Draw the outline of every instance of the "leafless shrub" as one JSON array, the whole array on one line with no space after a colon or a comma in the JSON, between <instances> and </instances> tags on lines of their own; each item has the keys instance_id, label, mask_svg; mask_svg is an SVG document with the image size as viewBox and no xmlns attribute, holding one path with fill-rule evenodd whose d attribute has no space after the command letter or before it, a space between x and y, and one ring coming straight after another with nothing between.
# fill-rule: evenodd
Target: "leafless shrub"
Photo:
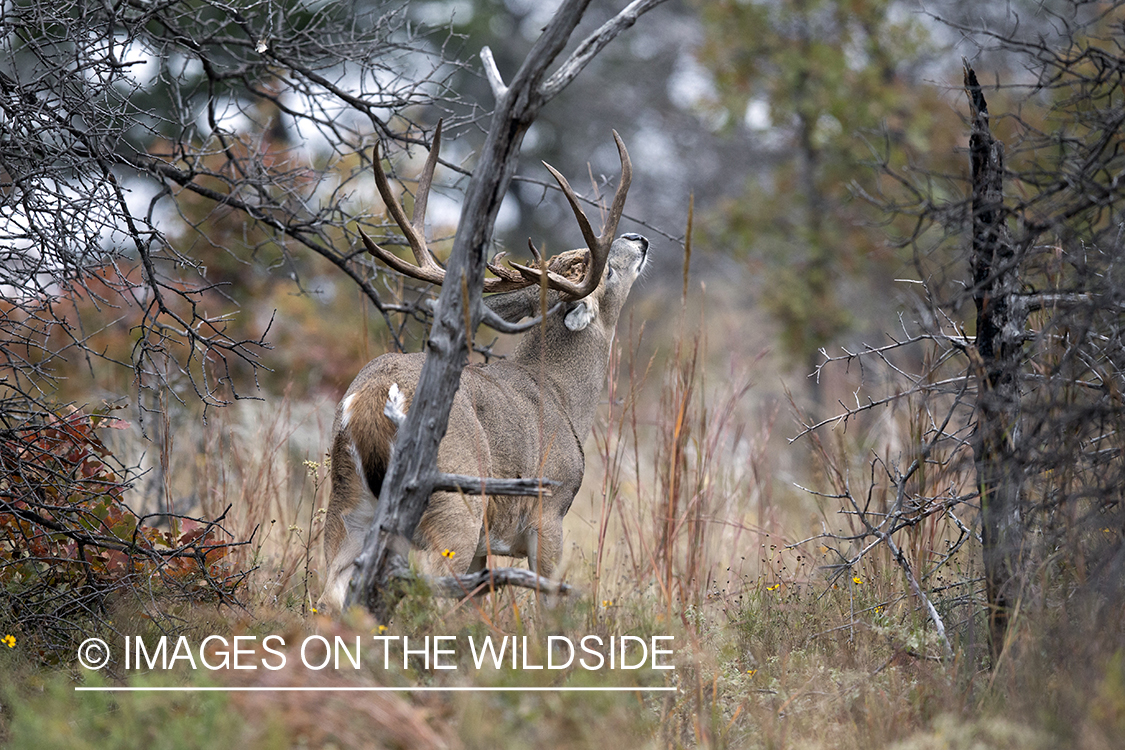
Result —
<instances>
[{"instance_id":1,"label":"leafless shrub","mask_svg":"<svg viewBox=\"0 0 1125 750\"><path fill-rule=\"evenodd\" d=\"M917 316L885 344L825 357L824 366L845 363L884 368L898 383L890 393L860 395L835 418L805 426L804 436L892 403L909 404L916 414L911 434L897 458L875 457L864 480L841 471L832 474L832 496L857 523L840 554L841 570L881 545L888 549L944 640L943 620L899 542L920 525L943 519L950 548L938 554L937 565L978 533L983 551L985 593L994 659L1003 651L1012 612L1048 607L1080 590L1099 593L1103 603L1120 602L1125 551L1121 497L1123 473L1121 389L1125 385L1121 266L1124 189L1119 177L1123 170L1121 101L1125 91L1125 52L1118 33L1124 16L1119 5L1094 16L1077 2L1056 18L1057 37L1028 40L1012 33L967 29L1000 59L1006 54L1031 68L1036 80L1026 91L1001 87L988 101L972 67L965 63L971 177L959 200L943 201L933 196L934 177L918 180L884 167L884 174L900 191L890 208L916 220L904 243L913 249L918 283ZM1017 93L1025 94L1001 117L996 102L1011 102ZM971 301L976 323L964 313ZM994 135L1002 126L1009 143Z\"/></svg>"},{"instance_id":2,"label":"leafless shrub","mask_svg":"<svg viewBox=\"0 0 1125 750\"><path fill-rule=\"evenodd\" d=\"M446 32L427 31L410 22L406 6L289 5L268 0L235 6L217 2L99 5L29 0L6 5L0 32L0 124L0 286L10 306L5 322L24 340L55 336L50 351L32 352L30 378L41 373L54 355L97 356L106 354L90 346L81 319L65 318L58 300L79 298L98 308L129 309L135 344L128 356L139 386L164 385L172 374L183 374L205 404L220 404L259 368L266 329L245 337L213 308L232 292L201 256L200 249L215 246L241 263L265 256L300 287L303 252L325 258L354 281L384 315L388 305L362 268L352 262L356 222L367 222L356 198L367 190L372 145L380 139L421 143L424 127L408 119L414 108L444 100L446 109L458 103L445 84L457 64L446 62L446 49L458 42ZM462 107L452 124L474 117L472 107Z\"/></svg>"},{"instance_id":3,"label":"leafless shrub","mask_svg":"<svg viewBox=\"0 0 1125 750\"><path fill-rule=\"evenodd\" d=\"M53 656L73 659L72 640L85 627L111 628L109 612L115 600L133 598L157 626L167 631L179 625L165 605L179 597L236 605L235 591L247 573L226 555L240 544L227 532L225 510L206 520L132 512L125 493L138 471L115 464L94 430L116 423L107 413L86 414L61 404L58 376L73 372L75 363L118 365L131 374L142 421L168 400L196 398L208 407L246 396L260 369L269 320L251 334L228 314L238 290L219 262L266 262L302 288L306 257L323 258L347 275L382 314L415 307L389 303L351 250L359 223L381 237L380 221L363 213L373 146L376 141L421 142L425 126L410 119L422 104L447 110L447 124L464 125L478 115L447 88L459 39L412 23L407 3L386 5L190 2L98 4L17 0L0 10L0 533L3 618Z\"/></svg>"}]
</instances>

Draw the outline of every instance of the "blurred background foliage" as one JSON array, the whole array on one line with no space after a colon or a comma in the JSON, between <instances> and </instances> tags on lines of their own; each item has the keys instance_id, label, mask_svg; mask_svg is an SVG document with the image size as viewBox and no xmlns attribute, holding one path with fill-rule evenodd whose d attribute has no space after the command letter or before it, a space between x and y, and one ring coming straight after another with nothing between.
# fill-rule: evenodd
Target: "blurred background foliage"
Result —
<instances>
[{"instance_id":1,"label":"blurred background foliage","mask_svg":"<svg viewBox=\"0 0 1125 750\"><path fill-rule=\"evenodd\" d=\"M843 3L796 0L769 4L722 2L700 4L706 36L698 54L714 75L718 96L714 104L730 131L749 131L770 144L770 166L742 180L742 192L722 200L711 219L723 243L755 267L763 280L760 300L780 324L782 343L797 365L811 369L823 347L865 326L873 314L887 312L864 302L879 299L880 290L890 289L904 259L889 242L883 208L868 201L876 160L885 159L896 168L942 153L954 160L952 145L957 137L956 119L940 87L919 85L926 70L935 70L936 51L925 23L900 3L878 0Z\"/></svg>"},{"instance_id":2,"label":"blurred background foliage","mask_svg":"<svg viewBox=\"0 0 1125 750\"><path fill-rule=\"evenodd\" d=\"M697 241L692 273L753 320L767 315L781 366L807 374L829 344L853 345L879 335L886 317L909 303L913 290L898 282L915 260L895 239L911 235L914 216L891 210L909 197L888 171L958 178L966 173L956 54L986 55L969 40L955 44L950 26L975 18L972 3L947 3L941 19L907 1L865 0L843 3L803 0L763 4L719 0L668 4L606 51L534 124L524 146L524 168L501 213L496 246L521 257L528 236L555 248L578 244L565 207L537 163L545 159L600 196L617 170L609 129L621 131L639 166L627 213L656 241L649 293L636 302L640 316L659 326L661 296L678 284L688 194L695 193L702 241ZM215 202L213 195L166 186L159 197L138 177L126 183L135 203L152 200L148 213L183 264L174 283L197 289L210 315L224 318L227 336L236 341L263 340L262 370L235 360L231 376L250 394L256 381L275 394L291 383L307 391L340 392L366 359L392 346L419 347L422 328L414 322L380 320L340 268L341 261L370 281L380 273L355 256L355 236L347 216L334 215L317 227L316 243L332 247L329 257L287 237L268 222ZM324 219L325 193L358 220L384 222L370 179L361 126L344 122L341 143L326 143L334 112L324 112L319 123L293 116L296 76L280 74L243 47L219 48L207 60L218 74L175 54L154 57L144 68L146 83L122 98L141 123L126 130L119 151L176 156L192 138L206 176L195 182L218 192L265 191L275 214L304 201ZM526 52L553 6L516 0L406 3L392 14L413 36L390 58L371 67L443 68L434 92L396 111L381 110L389 134L416 143L415 127L433 127L433 104L451 120L448 169L438 171L446 190L433 211L432 237L448 236L455 228L459 186L481 136L480 118L492 100L474 55L486 44L495 51L500 70L509 73ZM75 313L93 348L117 363L135 360L145 299L105 304L75 288ZM283 19L294 40L331 32L335 17L318 4L252 6L266 29ZM59 374L89 372L105 394L126 394L133 373L77 356L55 365ZM238 159L248 156L283 179L234 187ZM998 56L988 64L998 80L1020 75L1018 60ZM66 377L60 396L79 400L89 387L88 377ZM200 28L238 26L211 8L193 20ZM405 162L395 156L407 188L423 152L414 148ZM1029 2L1020 23L1047 25L1050 13ZM614 10L609 2L593 2L587 24L597 24ZM930 179L936 199L955 191L952 182ZM1021 116L1033 125L1041 114L1024 101ZM929 262L938 269L958 262L955 252ZM373 4L359 18L378 18L383 4ZM996 109L1004 112L1008 90L995 93ZM812 403L824 401L820 388L809 389ZM125 273L136 285L139 267Z\"/></svg>"}]
</instances>

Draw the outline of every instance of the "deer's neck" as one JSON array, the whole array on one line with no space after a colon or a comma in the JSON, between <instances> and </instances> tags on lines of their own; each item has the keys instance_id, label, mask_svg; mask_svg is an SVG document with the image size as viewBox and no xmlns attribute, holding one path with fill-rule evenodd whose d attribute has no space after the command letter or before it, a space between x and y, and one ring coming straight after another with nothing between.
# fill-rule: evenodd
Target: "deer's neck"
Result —
<instances>
[{"instance_id":1,"label":"deer's neck","mask_svg":"<svg viewBox=\"0 0 1125 750\"><path fill-rule=\"evenodd\" d=\"M605 381L612 339L612 330L608 334L596 326L576 333L548 329L545 336L541 330L530 331L521 341L512 359L530 370L534 377L546 379L545 386L553 386L561 396L577 438L583 442L588 435L594 420Z\"/></svg>"}]
</instances>

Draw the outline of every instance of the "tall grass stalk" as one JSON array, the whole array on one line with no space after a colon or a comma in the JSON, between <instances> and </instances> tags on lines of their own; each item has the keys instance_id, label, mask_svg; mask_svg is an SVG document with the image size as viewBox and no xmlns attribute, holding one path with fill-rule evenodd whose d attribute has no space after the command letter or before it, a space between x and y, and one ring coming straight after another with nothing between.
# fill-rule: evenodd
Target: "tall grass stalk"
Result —
<instances>
[{"instance_id":1,"label":"tall grass stalk","mask_svg":"<svg viewBox=\"0 0 1125 750\"><path fill-rule=\"evenodd\" d=\"M311 457L298 446L298 435L312 430L317 444L323 445L327 438L323 423L317 419L318 410L302 408L300 417L294 415L293 403L287 395L269 413L249 415L243 423L234 423L226 410L207 423L202 436L203 456L197 477L198 494L204 514L211 514L229 505L233 506L232 532L241 539L254 539L254 544L240 551L239 566L257 568L250 588L263 604L288 606L296 601L304 613L317 598L318 559L327 497L329 468L327 458Z\"/></svg>"}]
</instances>

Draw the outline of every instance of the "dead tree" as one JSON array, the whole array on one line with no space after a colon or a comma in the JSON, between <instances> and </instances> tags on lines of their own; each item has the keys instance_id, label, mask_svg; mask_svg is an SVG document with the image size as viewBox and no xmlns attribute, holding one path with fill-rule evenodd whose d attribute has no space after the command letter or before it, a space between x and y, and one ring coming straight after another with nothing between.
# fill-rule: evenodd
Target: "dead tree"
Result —
<instances>
[{"instance_id":1,"label":"dead tree","mask_svg":"<svg viewBox=\"0 0 1125 750\"><path fill-rule=\"evenodd\" d=\"M972 196L971 208L972 226L970 263L973 277L972 296L977 313L975 346L969 349L973 373L977 381L974 456L980 497L984 572L989 610L990 641L995 658L1002 649L1019 563L1022 524L1020 506L1023 467L1018 456L1020 436L1020 370L1028 307L1020 302L1020 258L1006 224L1008 216L1003 203L1004 147L991 134L987 104L973 68L964 60L964 81L970 104L971 124L970 149Z\"/></svg>"}]
</instances>

